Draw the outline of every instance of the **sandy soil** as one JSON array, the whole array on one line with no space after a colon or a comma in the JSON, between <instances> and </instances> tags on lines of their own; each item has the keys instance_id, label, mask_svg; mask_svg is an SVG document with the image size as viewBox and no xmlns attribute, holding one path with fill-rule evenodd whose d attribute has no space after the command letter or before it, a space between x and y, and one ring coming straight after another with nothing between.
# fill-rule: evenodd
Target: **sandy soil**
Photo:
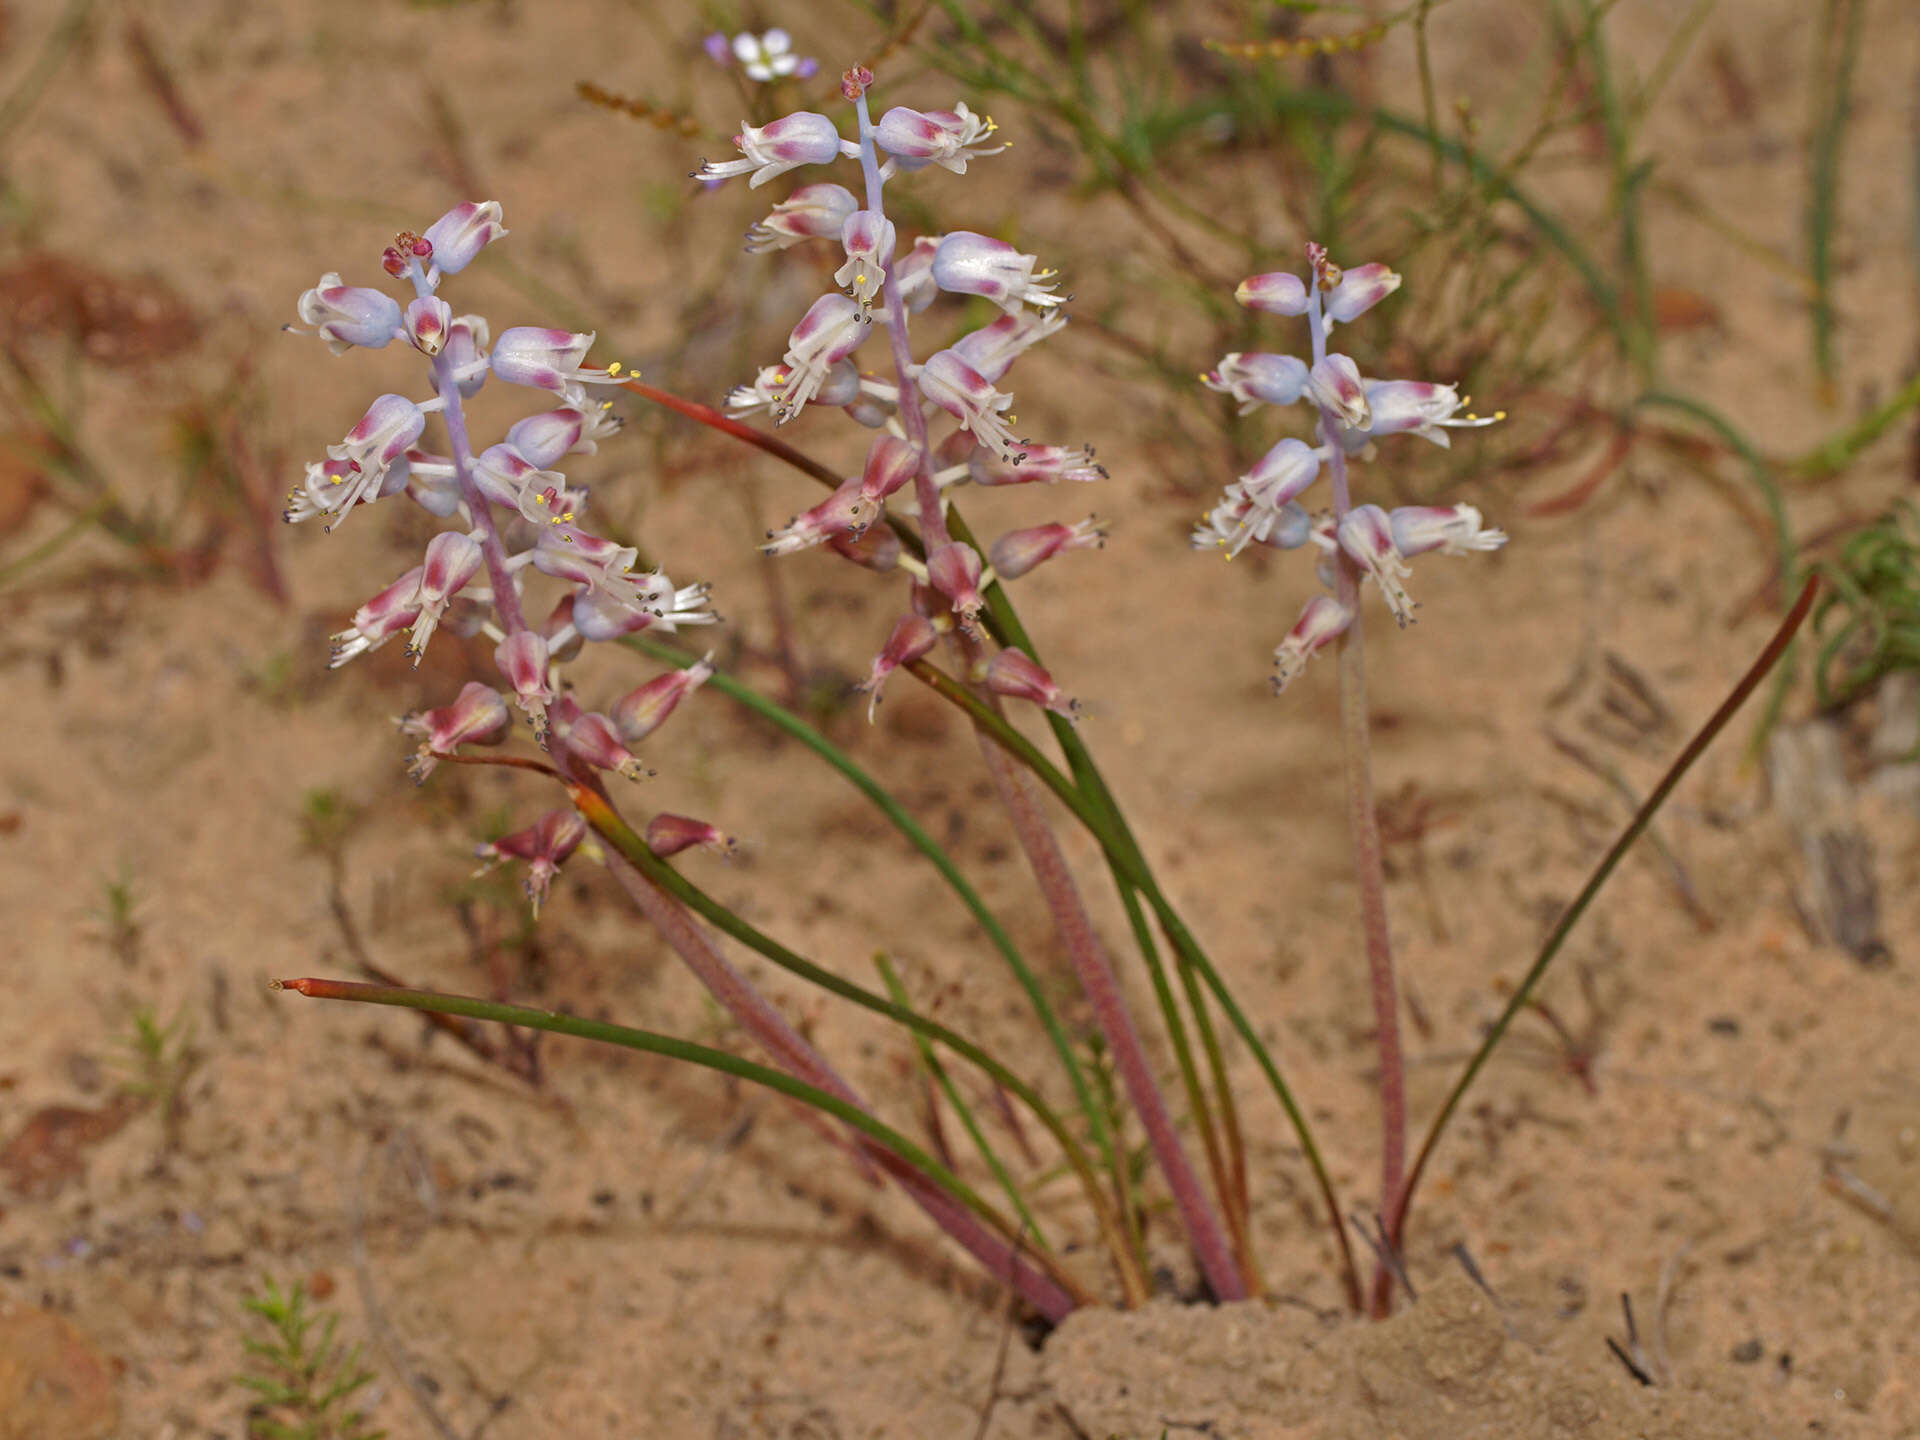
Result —
<instances>
[{"instance_id":1,"label":"sandy soil","mask_svg":"<svg viewBox=\"0 0 1920 1440\"><path fill-rule=\"evenodd\" d=\"M989 1287L895 1196L868 1189L789 1108L706 1075L583 1045L543 1044L537 1088L390 1014L272 994L271 976L354 973L333 890L370 956L422 986L511 997L743 1046L600 873L570 866L529 944L507 890L465 886L476 835L553 802L526 777L446 771L415 792L388 716L448 697L485 656L446 642L414 673L395 652L328 675L323 637L418 553L423 520L383 505L332 534L266 532L284 602L274 600L244 508L178 500L178 416L213 413L233 464L271 501L378 391L414 383L406 355L331 356L276 330L322 270L370 283L387 236L480 193L504 202L513 238L460 280L459 303L505 323L597 324L662 384L709 397L774 351L814 278L732 250L769 191L688 197L681 178L704 146L577 102L580 78L735 118L700 57L694 6L163 3L96 7L88 34L6 138L3 320L129 508L185 515L165 571L93 534L0 591L13 748L0 758L0 895L8 987L0 1013L0 1437L245 1436L241 1299L265 1276L306 1282L373 1357L375 1418L391 1435L787 1437L1920 1435L1920 1107L1913 790L1862 784L1849 820L1866 840L1888 962L1870 967L1808 929L1802 854L1731 735L1686 785L1547 984L1587 1070L1529 1021L1491 1069L1439 1158L1407 1257L1420 1302L1379 1328L1346 1320L1292 1139L1239 1054L1270 1303L1080 1314L1036 1350ZM1392 846L1391 904L1410 997L1413 1107L1423 1117L1629 808L1603 770L1642 793L1764 640L1770 543L1753 497L1645 448L1570 515L1529 518L1588 471L1593 455L1468 492L1515 535L1498 556L1420 568L1421 624L1371 643L1380 791L1431 815ZM1184 528L1230 472L1226 450L1192 448L1204 398L1150 389L1099 336L1072 332L1019 376L1023 429L1098 445L1114 477L1097 494L969 497L977 530L1100 511L1115 539L1023 580L1018 601L1162 876L1306 1096L1342 1192L1361 1206L1375 1178L1369 1024L1344 835L1331 665L1272 703L1265 658L1313 582L1284 556L1227 566L1184 550ZM945 1021L1006 1046L1028 1045L1015 993L959 907L854 793L709 694L650 745L652 807L708 816L744 839L737 864L690 858L687 872L796 948L866 980L878 944ZM1768 453L1795 454L1857 417L1903 375L1914 349L1911 165L1915 26L1881 6L1867 22L1840 233L1841 393L1830 407L1808 386L1804 301L1781 269L1665 204L1647 234L1656 280L1700 302L1664 345L1672 383L1737 419ZM1812 14L1797 0L1744 0L1709 19L1644 142L1708 207L1797 259ZM713 580L734 646L765 653L775 637L757 533L812 499L773 465L636 411L632 431L578 470L684 582ZM875 729L843 707L830 728L931 824L1063 989L1067 971L968 738L943 710L898 683ZM1098 315L1141 245L1117 207L1075 207L1045 146L1018 168L919 191L980 230L1008 212ZM900 596L813 554L781 569L804 660L827 693L866 667ZM1434 18L1442 94L1497 107L1534 7L1461 0ZM868 1092L910 1089L911 1047L746 963ZM191 1026L193 1065L172 1115L124 1097L115 1063L138 1006ZM1800 534L1873 513L1910 478L1897 435L1834 480L1790 496ZM70 517L34 498L34 466L10 461L0 491L6 560L57 534ZM9 6L0 90L18 86L64 11L44 0ZM1644 73L1673 31L1673 7L1628 0L1611 23ZM1605 180L1574 146L1540 183L1553 201L1598 214ZM802 51L870 43L851 9L792 16ZM1065 834L1105 934L1126 934L1085 842ZM336 868L302 822L317 791L337 797ZM795 441L849 464L861 441L809 416ZM1631 1296L1651 1388L1613 1359ZM1867 778L1871 704L1842 727L1850 776ZM1407 46L1376 54L1383 94L1411 94ZM1175 1295L1193 1278L1163 1224L1156 1256ZM949 104L946 83L922 76L897 99ZM685 297L731 275L720 305L690 316ZM1048 1223L1088 1240L1086 1219L1063 1197ZM1000 186L1020 174L1055 183L1019 205ZM136 895L130 926L111 923L107 886ZM582 686L613 686L624 662L600 656ZM147 73L143 44L171 71L170 102Z\"/></svg>"}]
</instances>

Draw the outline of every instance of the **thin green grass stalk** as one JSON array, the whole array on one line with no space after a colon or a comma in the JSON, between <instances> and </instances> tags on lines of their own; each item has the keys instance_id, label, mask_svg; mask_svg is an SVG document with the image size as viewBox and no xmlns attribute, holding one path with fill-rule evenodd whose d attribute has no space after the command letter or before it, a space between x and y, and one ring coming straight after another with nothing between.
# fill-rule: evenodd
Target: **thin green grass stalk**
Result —
<instances>
[{"instance_id":1,"label":"thin green grass stalk","mask_svg":"<svg viewBox=\"0 0 1920 1440\"><path fill-rule=\"evenodd\" d=\"M1837 316L1833 300L1833 235L1839 212L1841 166L1846 130L1851 117L1853 77L1866 8L1865 0L1825 0L1822 19L1816 30L1819 52L1815 60L1814 112L1811 123L1806 219L1809 266L1813 292L1811 311L1813 360L1825 400L1832 404L1836 373L1835 343Z\"/></svg>"},{"instance_id":2,"label":"thin green grass stalk","mask_svg":"<svg viewBox=\"0 0 1920 1440\"><path fill-rule=\"evenodd\" d=\"M1916 375L1859 420L1788 465L1788 471L1796 480L1813 481L1828 478L1842 470L1904 417L1920 406L1920 373Z\"/></svg>"},{"instance_id":3,"label":"thin green grass stalk","mask_svg":"<svg viewBox=\"0 0 1920 1440\"><path fill-rule=\"evenodd\" d=\"M1506 1005L1468 1061L1429 1128L1400 1192L1384 1222L1389 1243L1396 1250L1403 1250L1406 1225L1416 1188L1451 1118L1514 1019L1526 1005L1569 934L1675 788L1771 670L1783 658L1812 606L1819 583L1817 577L1809 577L1790 611L1753 664L1677 758L1602 859L1542 945L1541 950Z\"/></svg>"},{"instance_id":4,"label":"thin green grass stalk","mask_svg":"<svg viewBox=\"0 0 1920 1440\"><path fill-rule=\"evenodd\" d=\"M1001 955L1032 1006L1068 1078L1081 1111L1088 1116L1089 1135L1104 1167L1118 1178L1124 1175L1123 1161L1115 1138L1095 1105L1085 1072L1062 1023L1039 980L1005 930L947 853L885 788L848 754L798 715L725 673L716 671L706 684L773 725L815 753L866 797L936 869ZM685 669L698 659L681 649L643 636L628 637L625 644L650 658ZM1058 1128L1058 1117L1041 1117L1051 1130Z\"/></svg>"},{"instance_id":5,"label":"thin green grass stalk","mask_svg":"<svg viewBox=\"0 0 1920 1440\"><path fill-rule=\"evenodd\" d=\"M590 1019L487 1000L412 989L315 978L270 981L271 989L292 991L308 997L392 1006L517 1026L606 1043L695 1065L773 1090L844 1123L972 1214L1022 1255L1027 1256L1081 1305L1092 1300L1056 1259L1027 1245L1020 1229L930 1153L853 1102L772 1067L676 1037Z\"/></svg>"},{"instance_id":6,"label":"thin green grass stalk","mask_svg":"<svg viewBox=\"0 0 1920 1440\"><path fill-rule=\"evenodd\" d=\"M765 934L700 889L647 847L645 841L602 799L581 785L568 783L569 795L591 827L644 877L728 935L793 975L941 1044L972 1063L1025 1104L1059 1145L1080 1179L1110 1244L1118 1234L1117 1219L1108 1208L1085 1150L1035 1088L977 1044L945 1026L819 966ZM1115 1249L1123 1284L1130 1296L1145 1297L1144 1277L1131 1274L1120 1258L1129 1253L1123 1244Z\"/></svg>"},{"instance_id":7,"label":"thin green grass stalk","mask_svg":"<svg viewBox=\"0 0 1920 1440\"><path fill-rule=\"evenodd\" d=\"M1032 1214L1017 1184L989 1140L928 1039L916 1031L913 1040L920 1063L952 1107L978 1152L1000 1185L1015 1213L1026 1227L1038 1249L1051 1253L1053 1249L1042 1228ZM874 963L894 1004L904 1010L911 1009L905 988L888 956L883 952L875 952Z\"/></svg>"},{"instance_id":8,"label":"thin green grass stalk","mask_svg":"<svg viewBox=\"0 0 1920 1440\"><path fill-rule=\"evenodd\" d=\"M1627 358L1643 389L1654 384L1657 355L1653 292L1642 235L1640 192L1650 167L1633 163L1633 124L1619 95L1601 13L1594 0L1581 0L1583 20L1579 42L1586 52L1612 171L1611 201L1619 223L1619 259L1628 283L1627 303L1631 308L1632 322L1624 327Z\"/></svg>"}]
</instances>

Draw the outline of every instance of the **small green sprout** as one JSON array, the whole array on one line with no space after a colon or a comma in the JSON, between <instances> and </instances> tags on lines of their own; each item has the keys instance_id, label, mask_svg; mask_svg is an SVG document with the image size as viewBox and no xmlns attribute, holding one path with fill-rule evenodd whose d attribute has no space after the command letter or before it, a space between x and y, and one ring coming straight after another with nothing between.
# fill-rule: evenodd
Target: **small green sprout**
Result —
<instances>
[{"instance_id":1,"label":"small green sprout","mask_svg":"<svg viewBox=\"0 0 1920 1440\"><path fill-rule=\"evenodd\" d=\"M305 1286L297 1280L284 1294L268 1276L262 1292L243 1299L243 1308L265 1324L271 1338L245 1340L245 1348L256 1373L238 1375L235 1381L260 1396L246 1418L248 1440L381 1440L385 1432L369 1429L364 1411L352 1403L353 1395L374 1380L373 1372L363 1366L358 1344L342 1350L336 1341L337 1315L318 1316L309 1310Z\"/></svg>"}]
</instances>

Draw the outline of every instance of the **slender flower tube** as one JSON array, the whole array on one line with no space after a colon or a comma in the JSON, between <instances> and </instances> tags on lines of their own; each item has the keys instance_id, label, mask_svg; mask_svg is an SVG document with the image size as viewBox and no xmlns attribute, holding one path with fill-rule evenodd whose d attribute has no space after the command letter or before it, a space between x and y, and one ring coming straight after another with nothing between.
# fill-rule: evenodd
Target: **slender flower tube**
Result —
<instances>
[{"instance_id":1,"label":"slender flower tube","mask_svg":"<svg viewBox=\"0 0 1920 1440\"><path fill-rule=\"evenodd\" d=\"M1032 702L1077 724L1082 713L1078 702L1065 694L1049 674L1021 650L1009 647L999 650L987 665L981 679L993 694Z\"/></svg>"},{"instance_id":2,"label":"slender flower tube","mask_svg":"<svg viewBox=\"0 0 1920 1440\"><path fill-rule=\"evenodd\" d=\"M1046 283L1058 273L1048 269L1036 273L1037 256L1020 253L1012 244L969 231L954 231L941 238L932 266L933 281L942 291L980 296L1001 307L1010 316L1020 314L1028 303L1044 310L1059 305L1067 298L1053 293L1056 287Z\"/></svg>"},{"instance_id":3,"label":"slender flower tube","mask_svg":"<svg viewBox=\"0 0 1920 1440\"><path fill-rule=\"evenodd\" d=\"M824 182L801 187L785 200L775 204L771 213L748 230L746 250L751 254L784 249L810 239L838 239L848 220L860 207L855 195L839 184Z\"/></svg>"},{"instance_id":4,"label":"slender flower tube","mask_svg":"<svg viewBox=\"0 0 1920 1440\"><path fill-rule=\"evenodd\" d=\"M897 621L882 651L874 660L868 677L858 688L869 694L869 722L873 722L885 681L897 669L923 658L932 651L938 641L939 631L930 619L917 613L907 615Z\"/></svg>"},{"instance_id":5,"label":"slender flower tube","mask_svg":"<svg viewBox=\"0 0 1920 1440\"><path fill-rule=\"evenodd\" d=\"M835 280L864 311L870 309L881 291L886 265L891 261L895 248L895 226L877 211L862 210L852 213L844 223L840 237L847 259L835 273Z\"/></svg>"},{"instance_id":6,"label":"slender flower tube","mask_svg":"<svg viewBox=\"0 0 1920 1440\"><path fill-rule=\"evenodd\" d=\"M1276 673L1272 680L1273 693L1278 697L1301 672L1308 659L1347 630L1353 619L1353 613L1330 594L1318 594L1309 599L1295 625L1274 652Z\"/></svg>"},{"instance_id":7,"label":"slender flower tube","mask_svg":"<svg viewBox=\"0 0 1920 1440\"><path fill-rule=\"evenodd\" d=\"M871 317L866 308L845 294L831 293L816 300L790 335L790 347L784 358L789 374L772 413L777 424L782 424L796 416L818 394L830 371L861 345L871 331Z\"/></svg>"},{"instance_id":8,"label":"slender flower tube","mask_svg":"<svg viewBox=\"0 0 1920 1440\"><path fill-rule=\"evenodd\" d=\"M402 311L397 301L380 289L345 286L339 273L331 272L323 276L317 286L302 293L296 310L303 323L312 325L335 355L355 347L380 348L391 342L402 328Z\"/></svg>"},{"instance_id":9,"label":"slender flower tube","mask_svg":"<svg viewBox=\"0 0 1920 1440\"><path fill-rule=\"evenodd\" d=\"M724 860L731 860L738 852L738 841L709 823L683 816L661 812L649 822L644 835L648 848L659 857L668 858L695 847L707 849Z\"/></svg>"},{"instance_id":10,"label":"slender flower tube","mask_svg":"<svg viewBox=\"0 0 1920 1440\"><path fill-rule=\"evenodd\" d=\"M588 828L576 810L567 808L551 811L533 826L477 848L476 855L484 862L477 874L485 874L504 861L517 860L529 865L524 887L536 916L559 869L587 838Z\"/></svg>"},{"instance_id":11,"label":"slender flower tube","mask_svg":"<svg viewBox=\"0 0 1920 1440\"><path fill-rule=\"evenodd\" d=\"M461 744L496 745L506 738L511 726L511 712L497 690L480 682L468 682L451 705L404 717L399 724L403 732L423 737L421 746L408 763L409 776L418 784L424 782L441 758L452 755Z\"/></svg>"},{"instance_id":12,"label":"slender flower tube","mask_svg":"<svg viewBox=\"0 0 1920 1440\"><path fill-rule=\"evenodd\" d=\"M994 541L989 551L989 561L997 577L1004 581L1021 577L1055 556L1068 550L1104 547L1108 533L1090 516L1085 520L1070 525L1054 523L1007 532Z\"/></svg>"},{"instance_id":13,"label":"slender flower tube","mask_svg":"<svg viewBox=\"0 0 1920 1440\"><path fill-rule=\"evenodd\" d=\"M714 674L710 650L703 659L690 667L672 670L628 692L610 708L609 714L628 746L637 744L663 725L682 701Z\"/></svg>"},{"instance_id":14,"label":"slender flower tube","mask_svg":"<svg viewBox=\"0 0 1920 1440\"><path fill-rule=\"evenodd\" d=\"M1021 452L1021 445L1001 416L1011 408L1012 396L1001 392L951 348L934 353L923 365L916 382L923 396L958 419L978 440L1005 460Z\"/></svg>"},{"instance_id":15,"label":"slender flower tube","mask_svg":"<svg viewBox=\"0 0 1920 1440\"><path fill-rule=\"evenodd\" d=\"M903 170L917 170L928 164L936 164L963 176L971 159L999 153L1006 148L1006 143L987 145L997 127L990 117L975 116L962 101L949 111L922 112L899 106L887 111L874 128L875 143L895 159Z\"/></svg>"},{"instance_id":16,"label":"slender flower tube","mask_svg":"<svg viewBox=\"0 0 1920 1440\"><path fill-rule=\"evenodd\" d=\"M742 154L742 159L719 163L705 162L693 178L711 182L745 174L751 176L750 187L755 189L782 174L804 165L828 163L847 150L832 119L816 112L799 112L779 118L760 128L744 124L733 142Z\"/></svg>"},{"instance_id":17,"label":"slender flower tube","mask_svg":"<svg viewBox=\"0 0 1920 1440\"><path fill-rule=\"evenodd\" d=\"M1201 376L1202 383L1211 389L1228 395L1239 402L1239 415L1249 415L1263 404L1290 405L1299 401L1305 391L1309 376L1309 366L1294 355L1234 352L1224 356L1215 368Z\"/></svg>"},{"instance_id":18,"label":"slender flower tube","mask_svg":"<svg viewBox=\"0 0 1920 1440\"><path fill-rule=\"evenodd\" d=\"M457 273L468 266L488 244L509 234L502 223L503 213L498 201L467 202L455 207L432 224L420 237L428 244L432 263L425 279L429 289L437 288L441 277Z\"/></svg>"}]
</instances>

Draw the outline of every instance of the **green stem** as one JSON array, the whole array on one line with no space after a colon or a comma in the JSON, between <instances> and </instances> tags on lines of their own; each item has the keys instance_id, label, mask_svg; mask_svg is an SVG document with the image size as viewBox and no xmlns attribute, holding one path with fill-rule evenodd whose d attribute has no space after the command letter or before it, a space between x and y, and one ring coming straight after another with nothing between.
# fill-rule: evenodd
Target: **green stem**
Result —
<instances>
[{"instance_id":1,"label":"green stem","mask_svg":"<svg viewBox=\"0 0 1920 1440\"><path fill-rule=\"evenodd\" d=\"M1385 1226L1393 1248L1401 1249L1413 1194L1440 1139L1457 1108L1516 1015L1523 1009L1565 940L1618 865L1682 779L1785 652L1811 608L1818 585L1818 577L1809 577L1791 610L1748 671L1679 756L1602 859L1547 938L1535 960L1465 1067L1429 1128Z\"/></svg>"}]
</instances>

